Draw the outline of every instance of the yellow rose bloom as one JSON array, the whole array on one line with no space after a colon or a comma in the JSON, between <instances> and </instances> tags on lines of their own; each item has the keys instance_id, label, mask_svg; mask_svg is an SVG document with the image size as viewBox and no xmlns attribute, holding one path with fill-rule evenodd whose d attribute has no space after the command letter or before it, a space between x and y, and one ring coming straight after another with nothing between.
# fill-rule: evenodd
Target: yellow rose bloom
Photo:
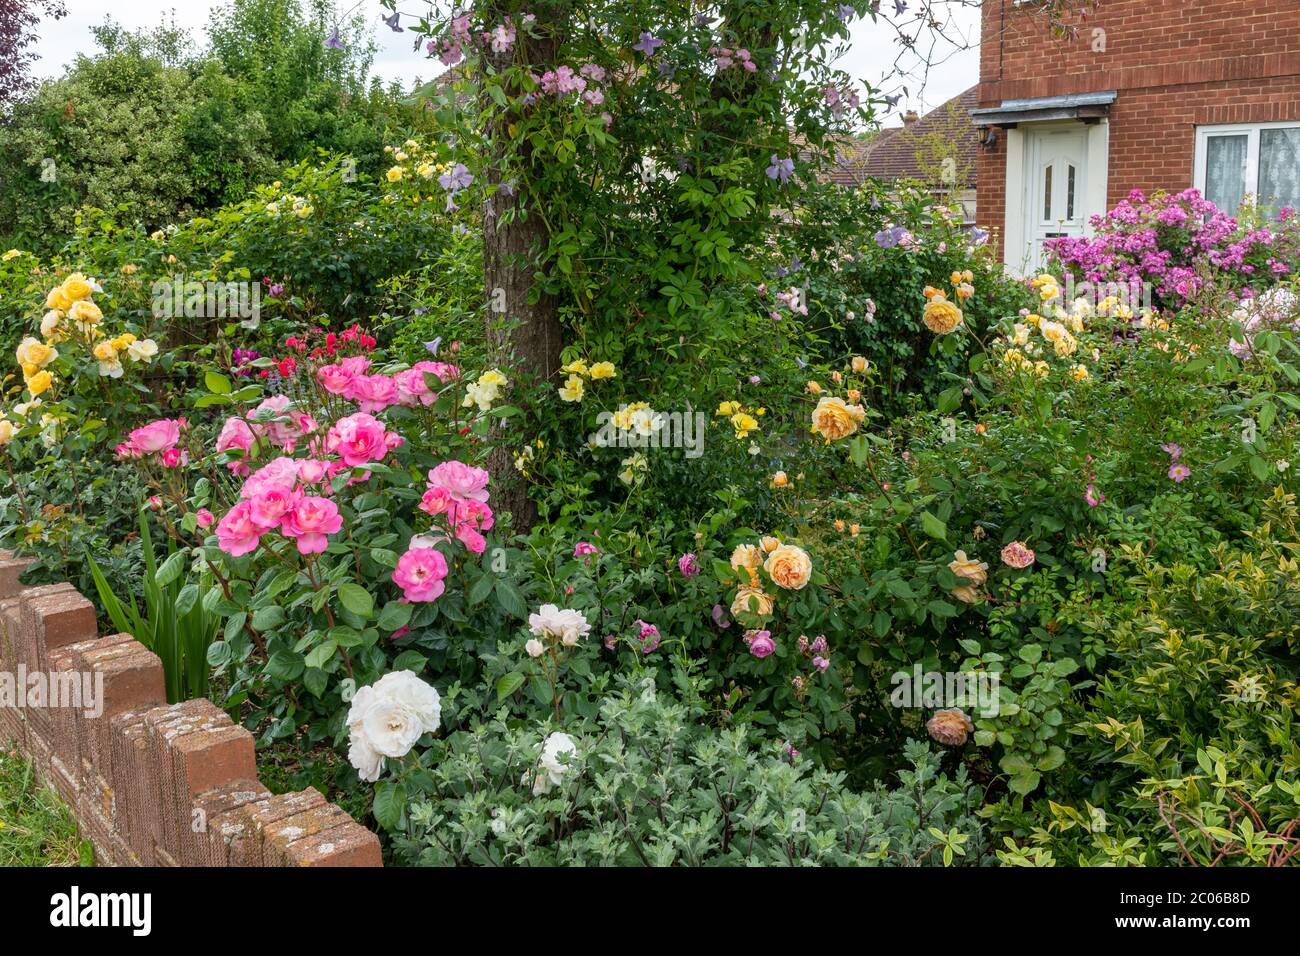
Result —
<instances>
[{"instance_id":1,"label":"yellow rose bloom","mask_svg":"<svg viewBox=\"0 0 1300 956\"><path fill-rule=\"evenodd\" d=\"M72 303L65 290L61 287L56 287L48 293L45 303L46 308L63 312L67 311Z\"/></svg>"},{"instance_id":2,"label":"yellow rose bloom","mask_svg":"<svg viewBox=\"0 0 1300 956\"><path fill-rule=\"evenodd\" d=\"M800 590L808 584L812 571L812 561L804 550L794 545L781 545L769 554L764 564L764 569L774 582L780 587L791 590Z\"/></svg>"},{"instance_id":3,"label":"yellow rose bloom","mask_svg":"<svg viewBox=\"0 0 1300 956\"><path fill-rule=\"evenodd\" d=\"M740 403L732 401L725 401L719 404L715 417L729 417L738 412L740 408Z\"/></svg>"},{"instance_id":4,"label":"yellow rose bloom","mask_svg":"<svg viewBox=\"0 0 1300 956\"><path fill-rule=\"evenodd\" d=\"M587 375L589 370L585 360L579 359L562 366L561 372L567 374Z\"/></svg>"},{"instance_id":5,"label":"yellow rose bloom","mask_svg":"<svg viewBox=\"0 0 1300 956\"><path fill-rule=\"evenodd\" d=\"M590 377L594 380L606 379L615 377L616 371L614 364L607 361L594 363L590 369Z\"/></svg>"},{"instance_id":6,"label":"yellow rose bloom","mask_svg":"<svg viewBox=\"0 0 1300 956\"><path fill-rule=\"evenodd\" d=\"M68 311L70 318L76 322L93 325L102 320L103 314L99 307L88 299L74 302Z\"/></svg>"},{"instance_id":7,"label":"yellow rose bloom","mask_svg":"<svg viewBox=\"0 0 1300 956\"><path fill-rule=\"evenodd\" d=\"M820 394L822 390L822 386L815 380L811 380L807 382L805 387L807 392L814 395Z\"/></svg>"},{"instance_id":8,"label":"yellow rose bloom","mask_svg":"<svg viewBox=\"0 0 1300 956\"><path fill-rule=\"evenodd\" d=\"M566 402L578 402L582 400L585 388L584 383L581 377L575 374L569 376L564 385L558 389L560 397Z\"/></svg>"},{"instance_id":9,"label":"yellow rose bloom","mask_svg":"<svg viewBox=\"0 0 1300 956\"><path fill-rule=\"evenodd\" d=\"M741 439L747 436L749 433L758 428L758 421L753 417L743 412L739 412L731 416L730 421L735 431L736 438Z\"/></svg>"},{"instance_id":10,"label":"yellow rose bloom","mask_svg":"<svg viewBox=\"0 0 1300 956\"><path fill-rule=\"evenodd\" d=\"M122 274L129 275L134 274L138 268L135 264L128 263L121 266L120 271Z\"/></svg>"},{"instance_id":11,"label":"yellow rose bloom","mask_svg":"<svg viewBox=\"0 0 1300 956\"><path fill-rule=\"evenodd\" d=\"M43 368L59 356L56 349L44 344L32 337L25 337L16 350L16 358L19 364L24 367L25 373L29 377L36 370ZM32 373L25 372L28 367L34 368Z\"/></svg>"},{"instance_id":12,"label":"yellow rose bloom","mask_svg":"<svg viewBox=\"0 0 1300 956\"><path fill-rule=\"evenodd\" d=\"M13 440L18 430L16 426L6 418L0 417L0 447L7 445Z\"/></svg>"},{"instance_id":13,"label":"yellow rose bloom","mask_svg":"<svg viewBox=\"0 0 1300 956\"><path fill-rule=\"evenodd\" d=\"M746 586L739 589L731 607L731 613L735 616L745 613L766 617L772 613L774 603L774 599L760 588ZM756 603L751 608L751 599Z\"/></svg>"},{"instance_id":14,"label":"yellow rose bloom","mask_svg":"<svg viewBox=\"0 0 1300 956\"><path fill-rule=\"evenodd\" d=\"M941 297L935 297L928 302L924 310L922 320L928 329L936 334L943 335L949 334L963 322L963 313L956 305Z\"/></svg>"},{"instance_id":15,"label":"yellow rose bloom","mask_svg":"<svg viewBox=\"0 0 1300 956\"><path fill-rule=\"evenodd\" d=\"M111 362L115 360L117 351L110 340L103 340L95 345L92 350L93 357L102 362Z\"/></svg>"},{"instance_id":16,"label":"yellow rose bloom","mask_svg":"<svg viewBox=\"0 0 1300 956\"><path fill-rule=\"evenodd\" d=\"M829 442L843 438L854 433L865 416L865 411L860 405L848 405L843 399L836 397L822 397L812 414L812 431L823 436Z\"/></svg>"},{"instance_id":17,"label":"yellow rose bloom","mask_svg":"<svg viewBox=\"0 0 1300 956\"><path fill-rule=\"evenodd\" d=\"M72 302L87 298L93 290L89 281L80 273L73 273L66 278L62 286L63 290Z\"/></svg>"},{"instance_id":18,"label":"yellow rose bloom","mask_svg":"<svg viewBox=\"0 0 1300 956\"><path fill-rule=\"evenodd\" d=\"M853 372L861 374L867 370L868 362L866 358L862 356L854 356L851 360L850 365Z\"/></svg>"},{"instance_id":19,"label":"yellow rose bloom","mask_svg":"<svg viewBox=\"0 0 1300 956\"><path fill-rule=\"evenodd\" d=\"M399 166L394 166L388 170L386 174L387 180L391 183L399 181L403 175L403 169Z\"/></svg>"},{"instance_id":20,"label":"yellow rose bloom","mask_svg":"<svg viewBox=\"0 0 1300 956\"><path fill-rule=\"evenodd\" d=\"M4 253L3 256L0 256L0 260L5 261L11 260L22 254L22 252L15 248L16 249L11 249Z\"/></svg>"},{"instance_id":21,"label":"yellow rose bloom","mask_svg":"<svg viewBox=\"0 0 1300 956\"><path fill-rule=\"evenodd\" d=\"M33 397L37 397L49 389L52 384L52 377L48 371L41 371L27 379L27 386L30 393Z\"/></svg>"},{"instance_id":22,"label":"yellow rose bloom","mask_svg":"<svg viewBox=\"0 0 1300 956\"><path fill-rule=\"evenodd\" d=\"M1089 379L1089 373L1087 368L1081 364L1076 364L1071 370L1070 374L1073 379L1077 381L1083 381Z\"/></svg>"},{"instance_id":23,"label":"yellow rose bloom","mask_svg":"<svg viewBox=\"0 0 1300 956\"><path fill-rule=\"evenodd\" d=\"M784 471L778 471L771 477L770 486L775 489L783 488L789 486L789 481L788 477Z\"/></svg>"}]
</instances>

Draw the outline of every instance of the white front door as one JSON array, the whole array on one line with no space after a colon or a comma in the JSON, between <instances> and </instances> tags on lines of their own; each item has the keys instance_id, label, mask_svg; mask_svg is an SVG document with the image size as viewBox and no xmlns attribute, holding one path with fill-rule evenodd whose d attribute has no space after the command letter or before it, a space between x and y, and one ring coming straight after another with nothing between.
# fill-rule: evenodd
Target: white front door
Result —
<instances>
[{"instance_id":1,"label":"white front door","mask_svg":"<svg viewBox=\"0 0 1300 956\"><path fill-rule=\"evenodd\" d=\"M1072 123L1069 127L1026 129L1027 143L1026 194L1024 198L1025 230L1032 271L1045 261L1043 242L1048 239L1083 235L1087 221L1086 210L1088 195L1088 128Z\"/></svg>"}]
</instances>

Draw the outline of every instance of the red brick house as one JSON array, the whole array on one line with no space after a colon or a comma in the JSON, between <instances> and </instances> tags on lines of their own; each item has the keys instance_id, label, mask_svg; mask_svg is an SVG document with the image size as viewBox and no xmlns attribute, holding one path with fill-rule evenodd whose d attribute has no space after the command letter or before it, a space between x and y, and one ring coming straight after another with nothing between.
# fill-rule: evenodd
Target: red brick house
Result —
<instances>
[{"instance_id":1,"label":"red brick house","mask_svg":"<svg viewBox=\"0 0 1300 956\"><path fill-rule=\"evenodd\" d=\"M1248 194L1268 206L1300 205L1300 0L1104 0L1086 20L1076 18L1077 38L1061 40L1049 34L1033 0L984 0L982 12L981 75L973 121L980 130L977 203L979 224L994 231L1008 268L1028 272L1041 257L1043 239L1087 233L1089 218L1112 207L1134 189L1175 191L1194 186L1223 208L1234 210Z\"/></svg>"}]
</instances>

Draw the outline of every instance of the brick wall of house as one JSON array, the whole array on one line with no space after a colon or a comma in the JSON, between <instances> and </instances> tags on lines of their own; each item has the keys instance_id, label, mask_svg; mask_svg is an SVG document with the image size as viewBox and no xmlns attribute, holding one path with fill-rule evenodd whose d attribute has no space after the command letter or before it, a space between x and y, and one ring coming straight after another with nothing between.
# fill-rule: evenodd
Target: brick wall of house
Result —
<instances>
[{"instance_id":1,"label":"brick wall of house","mask_svg":"<svg viewBox=\"0 0 1300 956\"><path fill-rule=\"evenodd\" d=\"M19 674L91 675L92 685L102 676L104 692L98 708L0 706L0 746L17 745L71 809L83 836L93 844L98 865L247 866L382 866L378 838L313 789L275 796L258 780L252 735L206 698L167 705L160 659L126 634L99 637L94 606L68 583L25 588L18 577L30 563L0 551L0 672L15 680Z\"/></svg>"},{"instance_id":2,"label":"brick wall of house","mask_svg":"<svg viewBox=\"0 0 1300 956\"><path fill-rule=\"evenodd\" d=\"M984 0L979 106L998 106L1003 100L1114 90L1119 93L1110 113L1108 206L1112 206L1135 188L1178 190L1193 185L1195 127L1209 124L1300 120L1300 3L1295 0L1104 0L1088 20L1080 20L1077 40L1058 40L1047 33L1040 12L1009 0ZM981 150L978 160L978 216L981 224L1001 231L1005 213L1005 134L1000 131L995 149ZM1094 49L1096 28L1104 31L1104 49Z\"/></svg>"}]
</instances>

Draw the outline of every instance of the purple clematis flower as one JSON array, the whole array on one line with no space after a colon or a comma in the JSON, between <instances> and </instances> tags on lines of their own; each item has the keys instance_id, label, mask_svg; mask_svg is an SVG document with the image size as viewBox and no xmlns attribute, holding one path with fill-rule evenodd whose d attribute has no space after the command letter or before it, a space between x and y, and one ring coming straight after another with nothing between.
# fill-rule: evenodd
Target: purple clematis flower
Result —
<instances>
[{"instance_id":1,"label":"purple clematis flower","mask_svg":"<svg viewBox=\"0 0 1300 956\"><path fill-rule=\"evenodd\" d=\"M791 177L794 171L794 162L791 158L781 159L775 154L771 155L771 165L766 169L766 174L769 179L777 180L784 185Z\"/></svg>"},{"instance_id":2,"label":"purple clematis flower","mask_svg":"<svg viewBox=\"0 0 1300 956\"><path fill-rule=\"evenodd\" d=\"M654 37L650 32L640 32L639 42L632 47L633 50L641 52L649 58L653 58L658 47L664 45L664 41Z\"/></svg>"},{"instance_id":3,"label":"purple clematis flower","mask_svg":"<svg viewBox=\"0 0 1300 956\"><path fill-rule=\"evenodd\" d=\"M395 12L390 16L381 18L382 22L394 32L399 33L404 32L404 28L399 25L400 13Z\"/></svg>"},{"instance_id":4,"label":"purple clematis flower","mask_svg":"<svg viewBox=\"0 0 1300 956\"><path fill-rule=\"evenodd\" d=\"M324 43L325 48L344 50L346 48L342 41L338 27L336 25L331 31Z\"/></svg>"}]
</instances>

